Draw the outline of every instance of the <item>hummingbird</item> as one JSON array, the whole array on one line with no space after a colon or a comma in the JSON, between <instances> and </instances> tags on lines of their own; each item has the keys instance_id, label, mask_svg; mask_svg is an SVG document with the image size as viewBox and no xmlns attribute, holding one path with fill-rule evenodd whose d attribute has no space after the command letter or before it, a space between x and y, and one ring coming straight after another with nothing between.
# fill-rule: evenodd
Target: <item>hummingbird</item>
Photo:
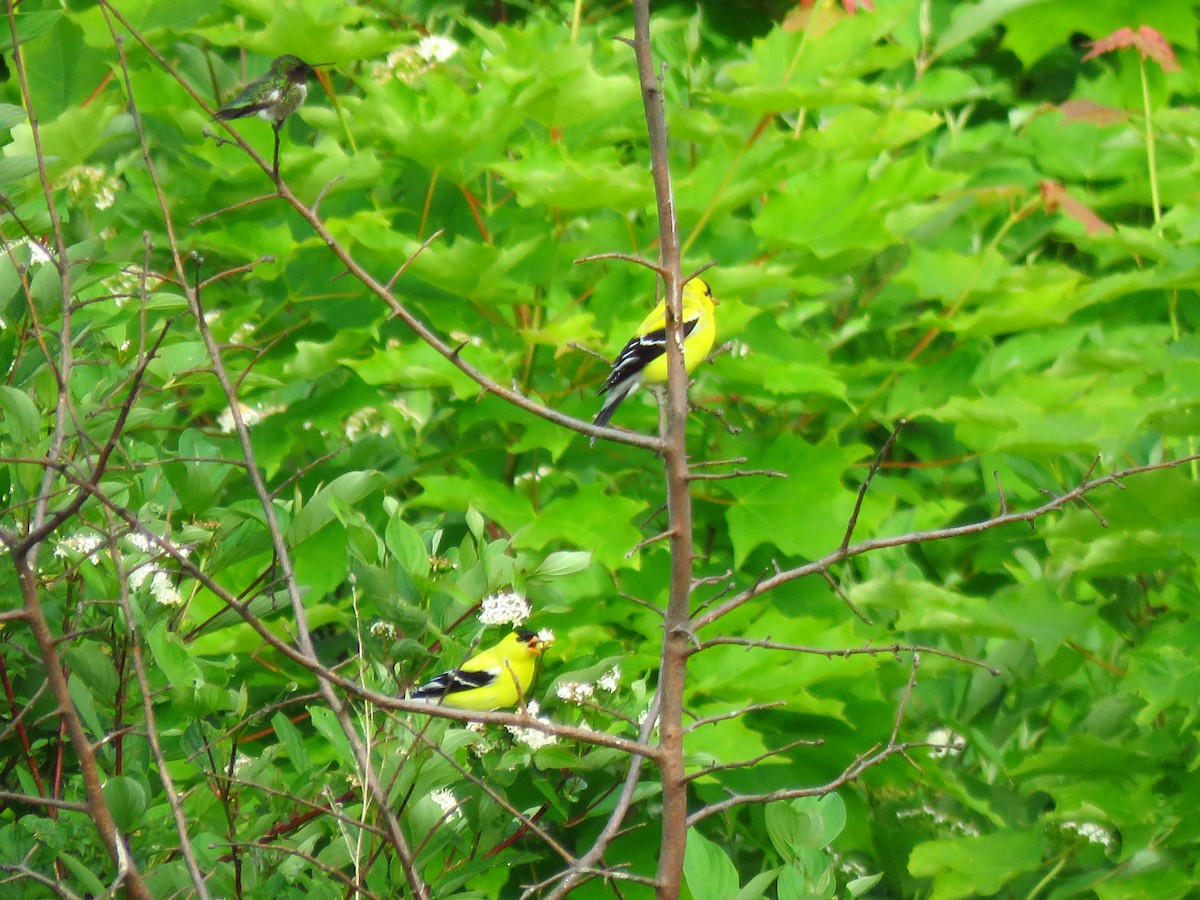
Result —
<instances>
[{"instance_id":1,"label":"hummingbird","mask_svg":"<svg viewBox=\"0 0 1200 900\"><path fill-rule=\"evenodd\" d=\"M268 73L252 81L235 97L218 110L216 117L225 121L255 115L271 122L274 134L273 175L277 180L279 172L280 131L283 123L304 101L307 95L307 81L318 66L329 65L329 63L308 64L294 55L284 54L274 59Z\"/></svg>"}]
</instances>

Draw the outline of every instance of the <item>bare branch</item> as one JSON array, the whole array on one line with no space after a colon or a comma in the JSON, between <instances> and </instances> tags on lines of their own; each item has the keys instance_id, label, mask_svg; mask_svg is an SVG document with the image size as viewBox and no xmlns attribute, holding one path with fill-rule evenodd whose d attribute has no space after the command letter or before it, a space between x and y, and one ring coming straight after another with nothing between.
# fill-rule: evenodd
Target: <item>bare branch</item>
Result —
<instances>
[{"instance_id":1,"label":"bare branch","mask_svg":"<svg viewBox=\"0 0 1200 900\"><path fill-rule=\"evenodd\" d=\"M866 615L862 613L850 599L848 595L836 581L828 570L821 570L820 573L823 578L847 608L858 618L865 624L870 625L874 624Z\"/></svg>"},{"instance_id":2,"label":"bare branch","mask_svg":"<svg viewBox=\"0 0 1200 900\"><path fill-rule=\"evenodd\" d=\"M689 733L694 731L706 725L735 718L753 712L783 707L787 705L787 701L774 701L765 703L754 704L723 713L701 718L690 724L687 729Z\"/></svg>"},{"instance_id":3,"label":"bare branch","mask_svg":"<svg viewBox=\"0 0 1200 900\"><path fill-rule=\"evenodd\" d=\"M858 648L827 648L776 642L769 639L758 639L734 636L719 636L702 642L700 651L715 646L730 645L741 646L751 649L757 648L815 655L831 658L839 657L846 658L858 655L876 655L925 654L942 657L984 670L994 676L999 676L1002 671L979 660L959 654L922 645L909 645L895 644L877 647L866 646Z\"/></svg>"},{"instance_id":4,"label":"bare branch","mask_svg":"<svg viewBox=\"0 0 1200 900\"><path fill-rule=\"evenodd\" d=\"M726 473L693 473L688 476L690 481L711 481L726 480L743 477L760 476L772 478L788 479L790 476L786 473L774 470L756 469L736 469L732 472Z\"/></svg>"},{"instance_id":5,"label":"bare branch","mask_svg":"<svg viewBox=\"0 0 1200 900\"><path fill-rule=\"evenodd\" d=\"M1010 512L974 523L863 541L845 548L839 548L821 559L790 569L778 572L770 578L766 578L697 619L694 624L697 629L712 623L755 597L795 580L826 570L841 561L881 549L949 539L975 534L1014 523L1032 523L1037 519L1062 508L1104 485L1113 485L1120 488L1122 479L1148 472L1174 468L1200 459L1199 453L1167 461L1129 468L1111 474L1080 482L1076 487L1032 509L1021 512Z\"/></svg>"},{"instance_id":6,"label":"bare branch","mask_svg":"<svg viewBox=\"0 0 1200 900\"><path fill-rule=\"evenodd\" d=\"M0 790L0 801L50 809L63 809L75 812L87 813L89 809L87 804L68 801L50 797L44 797L27 795L5 790Z\"/></svg>"},{"instance_id":7,"label":"bare branch","mask_svg":"<svg viewBox=\"0 0 1200 900\"><path fill-rule=\"evenodd\" d=\"M650 269L664 279L668 276L666 270L661 264L634 255L616 252L608 252L595 254L575 259L574 264L580 264L613 259L632 263Z\"/></svg>"},{"instance_id":8,"label":"bare branch","mask_svg":"<svg viewBox=\"0 0 1200 900\"><path fill-rule=\"evenodd\" d=\"M768 750L761 754L746 760L715 764L688 774L686 780L690 782L717 772L741 768L751 767L764 760L781 754L800 746L823 746L824 742L822 739L797 739L778 748Z\"/></svg>"},{"instance_id":9,"label":"bare branch","mask_svg":"<svg viewBox=\"0 0 1200 900\"><path fill-rule=\"evenodd\" d=\"M674 536L674 530L668 530L645 539L641 541L632 548L625 554L625 558L629 559L636 555L638 552L646 547L663 540L668 539Z\"/></svg>"},{"instance_id":10,"label":"bare branch","mask_svg":"<svg viewBox=\"0 0 1200 900\"><path fill-rule=\"evenodd\" d=\"M858 492L853 510L849 519L843 539L838 550L845 551L851 541L865 497L870 485L901 431L907 423L906 419L901 418L874 459Z\"/></svg>"}]
</instances>

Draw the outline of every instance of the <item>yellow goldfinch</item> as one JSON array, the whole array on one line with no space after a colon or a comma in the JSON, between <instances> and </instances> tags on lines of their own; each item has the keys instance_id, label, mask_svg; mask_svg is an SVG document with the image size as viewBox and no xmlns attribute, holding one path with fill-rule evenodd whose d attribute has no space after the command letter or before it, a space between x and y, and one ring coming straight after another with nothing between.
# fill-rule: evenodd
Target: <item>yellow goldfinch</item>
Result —
<instances>
[{"instance_id":1,"label":"yellow goldfinch","mask_svg":"<svg viewBox=\"0 0 1200 900\"><path fill-rule=\"evenodd\" d=\"M612 370L598 393L608 395L594 420L595 425L602 426L607 424L620 404L641 385L664 384L667 380L665 299L646 317L613 363ZM714 307L718 304L707 283L697 278L685 283L682 294L682 325L685 371L692 372L711 350L715 337Z\"/></svg>"},{"instance_id":2,"label":"yellow goldfinch","mask_svg":"<svg viewBox=\"0 0 1200 900\"><path fill-rule=\"evenodd\" d=\"M482 651L469 659L458 668L441 674L411 691L410 699L425 700L442 705L470 710L483 711L515 707L530 689L534 677L537 659L550 642L530 630L517 630L490 648Z\"/></svg>"}]
</instances>

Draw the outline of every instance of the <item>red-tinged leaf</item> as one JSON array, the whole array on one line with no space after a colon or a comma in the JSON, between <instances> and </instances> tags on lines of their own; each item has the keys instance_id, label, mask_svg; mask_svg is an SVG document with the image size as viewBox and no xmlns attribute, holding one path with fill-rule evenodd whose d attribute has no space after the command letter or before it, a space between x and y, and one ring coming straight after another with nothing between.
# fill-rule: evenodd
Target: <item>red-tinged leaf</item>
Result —
<instances>
[{"instance_id":1,"label":"red-tinged leaf","mask_svg":"<svg viewBox=\"0 0 1200 900\"><path fill-rule=\"evenodd\" d=\"M1112 232L1112 227L1086 205L1069 194L1064 186L1046 179L1040 186L1046 213L1060 212L1083 225L1089 235Z\"/></svg>"},{"instance_id":2,"label":"red-tinged leaf","mask_svg":"<svg viewBox=\"0 0 1200 900\"><path fill-rule=\"evenodd\" d=\"M1163 70L1168 72L1179 71L1181 67L1170 45L1159 31L1143 24L1136 32L1127 27L1118 30L1104 38L1091 42L1091 49L1082 59L1086 61L1109 52L1134 47L1140 51L1143 57L1152 59L1159 63Z\"/></svg>"},{"instance_id":3,"label":"red-tinged leaf","mask_svg":"<svg viewBox=\"0 0 1200 900\"><path fill-rule=\"evenodd\" d=\"M1093 102L1089 100L1079 99L1065 101L1056 108L1069 120L1089 123L1100 126L1113 125L1124 121L1129 117L1125 111Z\"/></svg>"},{"instance_id":4,"label":"red-tinged leaf","mask_svg":"<svg viewBox=\"0 0 1200 900\"><path fill-rule=\"evenodd\" d=\"M1156 60L1165 72L1181 71L1181 67L1172 48L1160 32L1146 25L1141 25L1135 38L1135 43L1141 51L1145 57Z\"/></svg>"},{"instance_id":5,"label":"red-tinged leaf","mask_svg":"<svg viewBox=\"0 0 1200 900\"><path fill-rule=\"evenodd\" d=\"M1134 46L1134 35L1132 29L1127 27L1118 30L1106 37L1090 42L1091 49L1083 58L1084 62L1106 53Z\"/></svg>"}]
</instances>

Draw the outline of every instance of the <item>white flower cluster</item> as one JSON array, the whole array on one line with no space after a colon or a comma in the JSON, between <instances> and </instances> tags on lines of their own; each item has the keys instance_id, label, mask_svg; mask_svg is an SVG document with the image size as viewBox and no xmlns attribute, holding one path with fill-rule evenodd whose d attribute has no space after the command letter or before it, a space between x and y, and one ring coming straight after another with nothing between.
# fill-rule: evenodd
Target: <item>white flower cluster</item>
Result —
<instances>
[{"instance_id":1,"label":"white flower cluster","mask_svg":"<svg viewBox=\"0 0 1200 900\"><path fill-rule=\"evenodd\" d=\"M118 308L122 308L128 300L138 295L141 289L144 271L138 266L129 266L102 281L100 286L114 301ZM148 281L151 277L150 273L144 273ZM154 275L154 280L161 280L161 276Z\"/></svg>"},{"instance_id":2,"label":"white flower cluster","mask_svg":"<svg viewBox=\"0 0 1200 900\"><path fill-rule=\"evenodd\" d=\"M419 42L417 46L417 55L427 63L440 63L448 61L458 52L459 46L455 41L447 37L439 35L425 35Z\"/></svg>"},{"instance_id":3,"label":"white flower cluster","mask_svg":"<svg viewBox=\"0 0 1200 900\"><path fill-rule=\"evenodd\" d=\"M238 407L243 423L249 428L268 417L284 410L284 406L265 406L252 407L239 401ZM235 422L233 412L230 407L219 415L217 423L221 433L232 433L235 429Z\"/></svg>"},{"instance_id":4,"label":"white flower cluster","mask_svg":"<svg viewBox=\"0 0 1200 900\"><path fill-rule=\"evenodd\" d=\"M1074 832L1084 838L1090 843L1099 845L1108 850L1114 846L1115 840L1112 834L1102 826L1088 822L1064 821L1061 826L1066 830Z\"/></svg>"},{"instance_id":5,"label":"white flower cluster","mask_svg":"<svg viewBox=\"0 0 1200 900\"><path fill-rule=\"evenodd\" d=\"M135 591L141 590L149 581L148 591L158 603L167 606L177 606L183 603L183 598L169 574L153 562L142 561L129 570L128 581L130 588ZM84 557L93 565L99 564L98 548L105 542L99 535L88 533L77 533L60 540L55 549L55 557L65 557L74 554ZM155 551L154 545L144 536L138 533L132 533L125 536L124 541L137 552L145 554ZM176 547L176 552L185 557L189 552L186 547Z\"/></svg>"},{"instance_id":6,"label":"white flower cluster","mask_svg":"<svg viewBox=\"0 0 1200 900\"><path fill-rule=\"evenodd\" d=\"M965 836L974 837L979 836L979 831L973 824L956 818L927 805L921 807L907 810L902 810L897 813L897 818L905 818L928 817L936 826L947 827L952 831Z\"/></svg>"},{"instance_id":7,"label":"white flower cluster","mask_svg":"<svg viewBox=\"0 0 1200 900\"><path fill-rule=\"evenodd\" d=\"M569 703L582 704L592 700L597 689L609 693L614 693L619 689L621 673L618 665L601 675L594 684L587 682L568 681L560 683L556 689L557 698ZM545 640L542 635L549 632L544 632L538 636Z\"/></svg>"},{"instance_id":8,"label":"white flower cluster","mask_svg":"<svg viewBox=\"0 0 1200 900\"><path fill-rule=\"evenodd\" d=\"M74 168L67 172L65 178L65 185L68 197L74 204L78 204L80 200L90 197L96 209L103 210L113 206L116 192L120 189L121 183L118 178L109 175L103 167L82 165Z\"/></svg>"},{"instance_id":9,"label":"white flower cluster","mask_svg":"<svg viewBox=\"0 0 1200 900\"><path fill-rule=\"evenodd\" d=\"M521 473L515 476L513 480L514 485L521 484L527 482L538 482L551 475L555 471L552 467L543 465L536 468L535 470Z\"/></svg>"},{"instance_id":10,"label":"white flower cluster","mask_svg":"<svg viewBox=\"0 0 1200 900\"><path fill-rule=\"evenodd\" d=\"M440 788L430 792L429 797L448 819L461 818L463 815L460 807L460 803L455 797L452 791L447 788Z\"/></svg>"},{"instance_id":11,"label":"white flower cluster","mask_svg":"<svg viewBox=\"0 0 1200 900\"><path fill-rule=\"evenodd\" d=\"M382 417L377 409L370 407L365 407L353 413L347 418L344 433L347 440L354 441L365 435L375 435L381 437L388 437L392 432L390 424Z\"/></svg>"},{"instance_id":12,"label":"white flower cluster","mask_svg":"<svg viewBox=\"0 0 1200 900\"><path fill-rule=\"evenodd\" d=\"M150 595L161 605L174 607L182 604L184 599L168 573L152 562L144 562L133 569L129 575L129 585L134 590L140 590L148 578ZM152 552L153 544L141 534L133 533L126 536L125 541L139 551L146 553ZM185 558L190 551L185 547L175 547L176 551Z\"/></svg>"},{"instance_id":13,"label":"white flower cluster","mask_svg":"<svg viewBox=\"0 0 1200 900\"><path fill-rule=\"evenodd\" d=\"M52 251L45 245L36 240L26 237L0 244L0 251L7 254L14 251L23 246L28 246L30 253L30 265L50 263L53 259Z\"/></svg>"},{"instance_id":14,"label":"white flower cluster","mask_svg":"<svg viewBox=\"0 0 1200 900\"><path fill-rule=\"evenodd\" d=\"M597 687L608 693L614 693L619 689L620 685L621 672L619 666L615 666L602 675L597 681Z\"/></svg>"},{"instance_id":15,"label":"white flower cluster","mask_svg":"<svg viewBox=\"0 0 1200 900\"><path fill-rule=\"evenodd\" d=\"M73 553L86 557L91 564L95 565L99 563L99 557L96 551L103 542L99 535L81 533L77 533L58 542L54 552L55 557L65 557Z\"/></svg>"},{"instance_id":16,"label":"white flower cluster","mask_svg":"<svg viewBox=\"0 0 1200 900\"><path fill-rule=\"evenodd\" d=\"M485 625L494 625L511 624L517 626L521 625L528 619L532 612L531 606L526 599L514 591L509 590L484 598L478 620Z\"/></svg>"},{"instance_id":17,"label":"white flower cluster","mask_svg":"<svg viewBox=\"0 0 1200 900\"><path fill-rule=\"evenodd\" d=\"M407 84L414 84L421 75L453 57L459 51L459 45L451 39L440 35L427 35L421 39L417 45L404 47L388 54L384 61L374 63L371 67L371 76L378 84L384 84L393 79L398 79Z\"/></svg>"},{"instance_id":18,"label":"white flower cluster","mask_svg":"<svg viewBox=\"0 0 1200 900\"><path fill-rule=\"evenodd\" d=\"M394 624L380 620L373 622L369 629L371 635L377 638L394 640L397 636L397 632Z\"/></svg>"},{"instance_id":19,"label":"white flower cluster","mask_svg":"<svg viewBox=\"0 0 1200 900\"><path fill-rule=\"evenodd\" d=\"M534 728L516 725L505 725L506 730L513 736L515 741L524 745L535 751L543 747L557 744L558 740L556 735ZM540 706L536 701L530 701L527 705L527 711L529 715L538 721L548 725L552 723L548 718L539 716Z\"/></svg>"},{"instance_id":20,"label":"white flower cluster","mask_svg":"<svg viewBox=\"0 0 1200 900\"><path fill-rule=\"evenodd\" d=\"M558 698L569 703L581 704L591 700L595 690L594 685L584 682L567 681L559 684L555 692Z\"/></svg>"},{"instance_id":21,"label":"white flower cluster","mask_svg":"<svg viewBox=\"0 0 1200 900\"><path fill-rule=\"evenodd\" d=\"M935 758L940 758L959 755L966 746L966 740L961 736L951 730L944 728L938 728L928 733L925 741L942 746L930 747L930 755Z\"/></svg>"}]
</instances>

